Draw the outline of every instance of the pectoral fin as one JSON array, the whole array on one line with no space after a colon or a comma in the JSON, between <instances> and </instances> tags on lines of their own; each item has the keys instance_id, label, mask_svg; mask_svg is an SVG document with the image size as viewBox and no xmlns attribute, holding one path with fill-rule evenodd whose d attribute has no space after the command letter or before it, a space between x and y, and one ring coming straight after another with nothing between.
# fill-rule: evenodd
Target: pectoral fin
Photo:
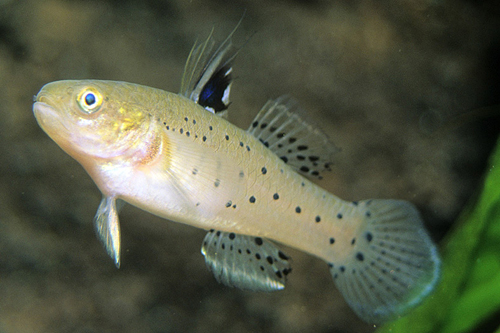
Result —
<instances>
[{"instance_id":1,"label":"pectoral fin","mask_svg":"<svg viewBox=\"0 0 500 333\"><path fill-rule=\"evenodd\" d=\"M115 197L104 196L101 202L94 218L94 223L97 234L99 238L104 245L109 255L114 261L116 266L119 268L120 264L120 228L119 224L118 211L123 205L120 200L118 203L118 209Z\"/></svg>"},{"instance_id":2,"label":"pectoral fin","mask_svg":"<svg viewBox=\"0 0 500 333\"><path fill-rule=\"evenodd\" d=\"M214 274L217 281L231 287L235 287L246 290L259 291L272 291L284 289L286 277L291 271L289 257L279 250L276 245L263 238L211 230L205 237L202 248L202 252L205 257L207 266Z\"/></svg>"}]
</instances>

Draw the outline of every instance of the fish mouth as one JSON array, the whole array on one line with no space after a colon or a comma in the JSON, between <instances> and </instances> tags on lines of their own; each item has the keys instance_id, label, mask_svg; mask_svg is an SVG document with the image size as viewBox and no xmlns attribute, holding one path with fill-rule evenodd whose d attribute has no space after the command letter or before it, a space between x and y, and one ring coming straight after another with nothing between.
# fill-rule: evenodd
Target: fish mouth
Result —
<instances>
[{"instance_id":1,"label":"fish mouth","mask_svg":"<svg viewBox=\"0 0 500 333\"><path fill-rule=\"evenodd\" d=\"M36 101L33 106L34 115L40 127L51 137L59 133L59 135L67 131L60 113L52 106L47 103L43 96L37 96Z\"/></svg>"}]
</instances>

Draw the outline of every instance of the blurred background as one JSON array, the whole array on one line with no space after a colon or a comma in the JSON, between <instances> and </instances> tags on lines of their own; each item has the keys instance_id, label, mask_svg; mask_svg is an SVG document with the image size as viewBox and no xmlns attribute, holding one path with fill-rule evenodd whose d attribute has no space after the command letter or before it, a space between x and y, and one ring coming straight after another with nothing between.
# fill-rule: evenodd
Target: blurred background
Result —
<instances>
[{"instance_id":1,"label":"blurred background","mask_svg":"<svg viewBox=\"0 0 500 333\"><path fill-rule=\"evenodd\" d=\"M194 40L206 38L213 26L218 40L223 40L245 13L242 23L235 36L235 44L243 47L235 62L229 120L245 129L267 100L287 93L293 96L340 149L331 173L318 184L344 199L395 198L409 200L418 206L435 241L441 241L468 200L475 196L485 171L486 161L499 132L499 104L500 10L496 1L369 1L285 0L277 1L55 0L0 0L0 332L372 332L375 328L362 322L352 313L335 287L325 263L287 247L294 261L286 290L270 294L244 292L219 285L205 266L200 250L204 231L166 221L128 205L120 214L122 233L122 267L117 270L95 236L92 221L102 195L84 170L38 127L32 113L32 98L45 83L62 79L102 79L127 81L175 92L179 89L184 63Z\"/></svg>"}]
</instances>

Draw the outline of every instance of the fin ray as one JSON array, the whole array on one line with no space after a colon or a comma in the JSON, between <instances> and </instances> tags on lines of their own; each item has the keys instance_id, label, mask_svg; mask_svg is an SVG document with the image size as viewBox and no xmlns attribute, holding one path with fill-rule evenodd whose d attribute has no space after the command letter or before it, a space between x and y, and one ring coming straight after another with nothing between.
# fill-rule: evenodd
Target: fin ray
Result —
<instances>
[{"instance_id":1,"label":"fin ray","mask_svg":"<svg viewBox=\"0 0 500 333\"><path fill-rule=\"evenodd\" d=\"M424 228L420 217L414 206L407 202L395 200L370 200L358 202L358 213L365 217L366 228L358 235L351 255L339 263L330 263L330 271L338 288L352 309L365 321L373 324L383 322L404 314L419 303L426 296L432 291L439 278L440 264L437 250Z\"/></svg>"},{"instance_id":2,"label":"fin ray","mask_svg":"<svg viewBox=\"0 0 500 333\"><path fill-rule=\"evenodd\" d=\"M229 105L229 96L232 79L232 62L236 56L239 50L234 47L231 38L241 23L241 19L237 25L229 35L212 54L211 52L215 44L213 36L213 28L207 38L204 42L195 42L191 50L186 62L180 88L180 95L184 96L203 106L208 111L223 117L227 117L227 109Z\"/></svg>"},{"instance_id":3,"label":"fin ray","mask_svg":"<svg viewBox=\"0 0 500 333\"><path fill-rule=\"evenodd\" d=\"M201 252L205 257L207 266L213 273L218 282L231 287L235 287L246 290L259 291L271 291L284 289L286 277L291 271L289 259L285 254L278 249L276 245L267 240L262 238L218 231L210 230L204 240Z\"/></svg>"},{"instance_id":4,"label":"fin ray","mask_svg":"<svg viewBox=\"0 0 500 333\"><path fill-rule=\"evenodd\" d=\"M247 131L258 139L284 161L298 172L308 176L322 178L321 173L325 170L329 170L333 159L332 156L338 149L330 141L326 135L317 127L313 126L304 120L305 111L299 108L297 103L288 96L282 96L275 100L269 100L263 107L250 126Z\"/></svg>"},{"instance_id":5,"label":"fin ray","mask_svg":"<svg viewBox=\"0 0 500 333\"><path fill-rule=\"evenodd\" d=\"M118 203L118 209L115 197L103 196L101 202L94 218L94 224L97 235L105 247L109 256L114 260L116 266L120 267L120 228L119 224L118 211L125 203L120 199Z\"/></svg>"}]
</instances>

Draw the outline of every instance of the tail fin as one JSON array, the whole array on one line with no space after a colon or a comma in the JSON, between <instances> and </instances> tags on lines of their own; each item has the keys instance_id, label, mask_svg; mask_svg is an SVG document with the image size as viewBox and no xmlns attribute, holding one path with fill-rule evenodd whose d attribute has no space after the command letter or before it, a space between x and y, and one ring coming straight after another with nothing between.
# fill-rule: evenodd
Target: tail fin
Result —
<instances>
[{"instance_id":1,"label":"tail fin","mask_svg":"<svg viewBox=\"0 0 500 333\"><path fill-rule=\"evenodd\" d=\"M440 263L439 257L435 246L426 232L419 214L413 205L405 201L389 200L368 200L358 202L358 207L365 219L365 225L357 236L352 254L342 262L330 264L330 270L336 285L343 295L347 302L360 318L369 323L375 324L390 320L405 313L416 305L432 291L438 280Z\"/></svg>"}]
</instances>

